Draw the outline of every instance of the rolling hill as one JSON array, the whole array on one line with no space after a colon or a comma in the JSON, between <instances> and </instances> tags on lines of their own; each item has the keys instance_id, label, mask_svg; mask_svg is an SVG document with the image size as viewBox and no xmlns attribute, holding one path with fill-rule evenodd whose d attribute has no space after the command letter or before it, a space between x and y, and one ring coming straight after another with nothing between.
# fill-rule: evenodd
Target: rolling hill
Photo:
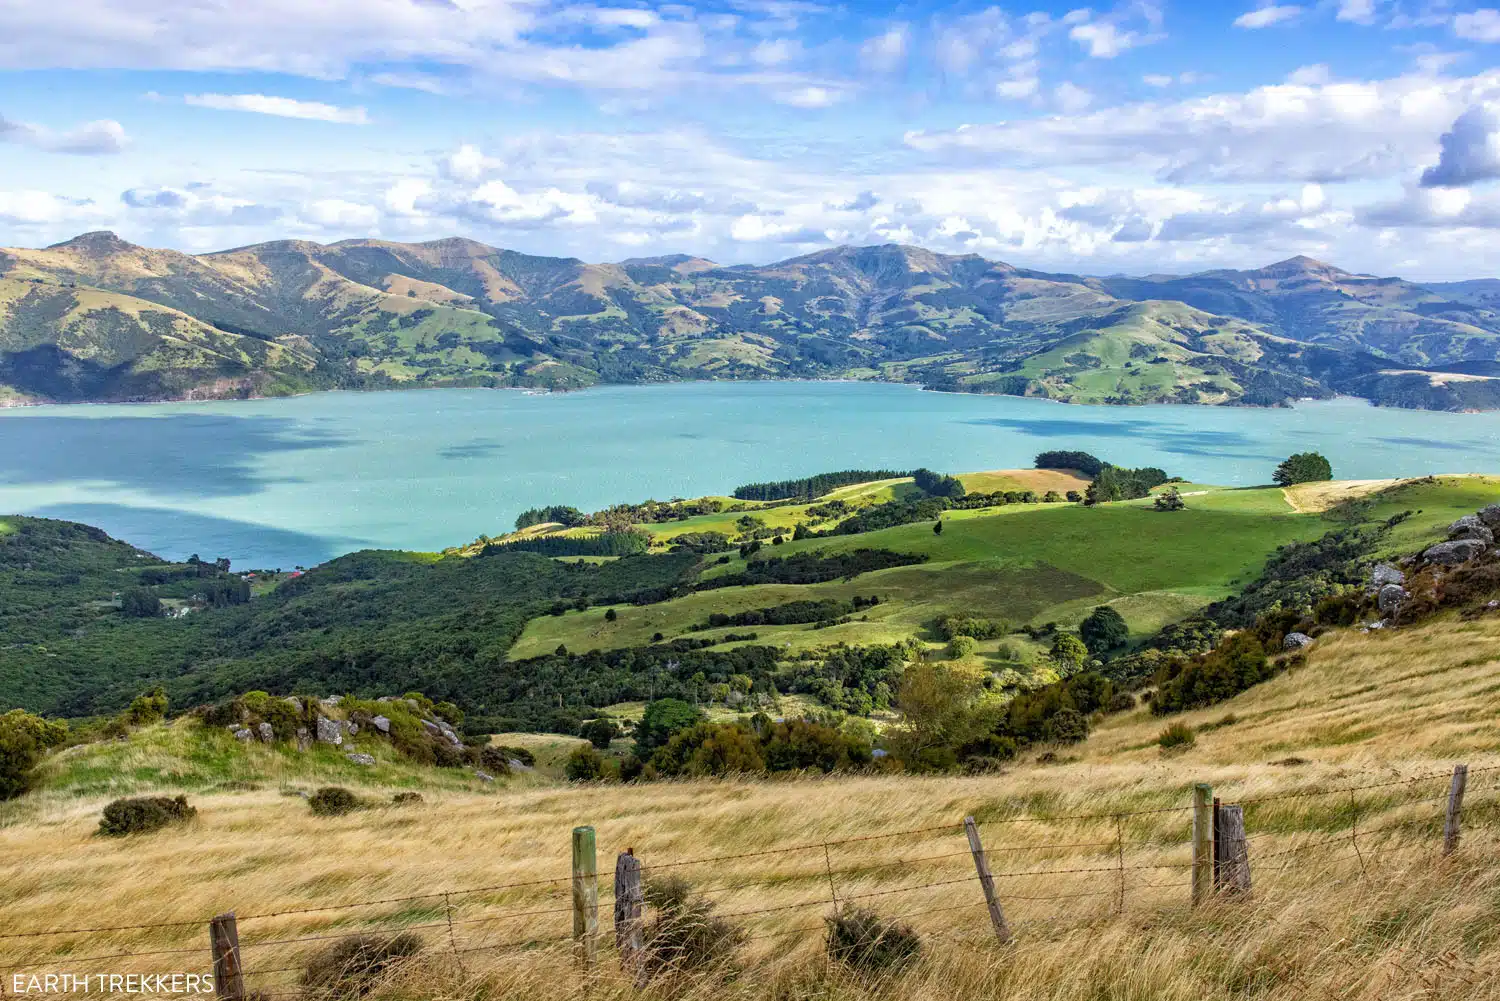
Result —
<instances>
[{"instance_id":1,"label":"rolling hill","mask_svg":"<svg viewBox=\"0 0 1500 1001\"><path fill-rule=\"evenodd\" d=\"M839 247L763 266L725 266L681 255L599 264L527 255L456 237L418 244L356 239L326 245L288 240L199 255L137 247L110 233L89 233L45 249L0 249L0 401L137 400L284 394L312 389L420 386L535 386L555 388L668 380L845 377L915 382L937 389L1035 396L1071 402L1273 404L1346 392L1393 405L1449 409L1500 407L1500 331L1500 312L1486 304L1482 283L1433 286L1353 274L1301 257L1254 271L1216 271L1197 275L1099 278L1032 271L973 255L946 255L911 246Z\"/></svg>"}]
</instances>

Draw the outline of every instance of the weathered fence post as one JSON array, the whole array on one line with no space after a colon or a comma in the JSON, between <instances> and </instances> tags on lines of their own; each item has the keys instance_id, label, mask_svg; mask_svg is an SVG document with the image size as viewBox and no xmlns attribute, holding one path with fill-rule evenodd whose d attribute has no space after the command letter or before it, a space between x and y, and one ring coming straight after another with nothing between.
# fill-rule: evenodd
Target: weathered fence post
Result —
<instances>
[{"instance_id":1,"label":"weathered fence post","mask_svg":"<svg viewBox=\"0 0 1500 1001\"><path fill-rule=\"evenodd\" d=\"M1197 906L1208 900L1213 888L1213 839L1212 786L1200 783L1194 786L1193 809L1191 890L1192 906Z\"/></svg>"},{"instance_id":2,"label":"weathered fence post","mask_svg":"<svg viewBox=\"0 0 1500 1001\"><path fill-rule=\"evenodd\" d=\"M593 969L597 956L598 918L598 896L595 831L590 825L574 828L572 839L572 890L575 951L579 962L585 969Z\"/></svg>"},{"instance_id":3,"label":"weathered fence post","mask_svg":"<svg viewBox=\"0 0 1500 1001\"><path fill-rule=\"evenodd\" d=\"M964 824L976 871L984 893L989 915L997 938L1002 945L1011 941L1011 934L995 891L994 881L988 865L987 859L974 818L970 816L965 818Z\"/></svg>"},{"instance_id":4,"label":"weathered fence post","mask_svg":"<svg viewBox=\"0 0 1500 1001\"><path fill-rule=\"evenodd\" d=\"M1214 888L1216 892L1249 893L1251 886L1251 872L1242 806L1236 805L1221 805L1215 799L1214 828Z\"/></svg>"},{"instance_id":5,"label":"weathered fence post","mask_svg":"<svg viewBox=\"0 0 1500 1001\"><path fill-rule=\"evenodd\" d=\"M1458 848L1461 837L1461 814L1466 785L1468 768L1466 764L1457 764L1454 768L1449 794L1444 831L1444 840L1443 855L1450 855Z\"/></svg>"},{"instance_id":6,"label":"weathered fence post","mask_svg":"<svg viewBox=\"0 0 1500 1001\"><path fill-rule=\"evenodd\" d=\"M210 933L215 993L218 998L240 1001L245 995L242 966L237 935L237 924L235 914L231 911L211 918Z\"/></svg>"},{"instance_id":7,"label":"weathered fence post","mask_svg":"<svg viewBox=\"0 0 1500 1001\"><path fill-rule=\"evenodd\" d=\"M643 939L643 914L644 898L641 880L641 864L630 847L617 857L614 887L614 919L615 941L622 968L629 973L639 971Z\"/></svg>"}]
</instances>

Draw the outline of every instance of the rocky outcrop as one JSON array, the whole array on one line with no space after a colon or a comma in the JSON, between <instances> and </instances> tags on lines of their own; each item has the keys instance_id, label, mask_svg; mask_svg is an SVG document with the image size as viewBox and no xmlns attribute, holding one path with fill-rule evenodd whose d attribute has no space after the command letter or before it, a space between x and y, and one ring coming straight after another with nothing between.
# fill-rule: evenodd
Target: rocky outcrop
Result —
<instances>
[{"instance_id":1,"label":"rocky outcrop","mask_svg":"<svg viewBox=\"0 0 1500 1001\"><path fill-rule=\"evenodd\" d=\"M1432 546L1423 552L1422 558L1429 563L1447 567L1456 566L1484 553L1487 548L1487 544L1476 538L1462 538Z\"/></svg>"},{"instance_id":2,"label":"rocky outcrop","mask_svg":"<svg viewBox=\"0 0 1500 1001\"><path fill-rule=\"evenodd\" d=\"M1283 641L1283 649L1288 651L1301 649L1313 644L1313 638L1305 633L1297 632L1291 632L1286 635Z\"/></svg>"},{"instance_id":3,"label":"rocky outcrop","mask_svg":"<svg viewBox=\"0 0 1500 1001\"><path fill-rule=\"evenodd\" d=\"M383 715L373 717L371 723L375 729L384 734L389 734L391 727L391 721Z\"/></svg>"},{"instance_id":4,"label":"rocky outcrop","mask_svg":"<svg viewBox=\"0 0 1500 1001\"><path fill-rule=\"evenodd\" d=\"M258 725L257 730L260 740L265 743L273 743L275 740L275 734L272 725L268 722L263 721Z\"/></svg>"},{"instance_id":5,"label":"rocky outcrop","mask_svg":"<svg viewBox=\"0 0 1500 1001\"><path fill-rule=\"evenodd\" d=\"M355 764L365 766L374 766L377 760L371 755L366 753L350 752L344 755L349 761Z\"/></svg>"},{"instance_id":6,"label":"rocky outcrop","mask_svg":"<svg viewBox=\"0 0 1500 1001\"><path fill-rule=\"evenodd\" d=\"M1465 515L1450 525L1448 533L1450 540L1465 540L1470 539L1479 541L1487 547L1494 544L1495 539L1493 531L1476 515Z\"/></svg>"},{"instance_id":7,"label":"rocky outcrop","mask_svg":"<svg viewBox=\"0 0 1500 1001\"><path fill-rule=\"evenodd\" d=\"M1400 569L1387 563L1381 563L1371 569L1371 586L1377 590L1388 585L1404 585L1406 581L1406 576Z\"/></svg>"},{"instance_id":8,"label":"rocky outcrop","mask_svg":"<svg viewBox=\"0 0 1500 1001\"><path fill-rule=\"evenodd\" d=\"M252 731L248 728L236 728L233 734L234 738L242 742L247 742L251 740L253 736Z\"/></svg>"},{"instance_id":9,"label":"rocky outcrop","mask_svg":"<svg viewBox=\"0 0 1500 1001\"><path fill-rule=\"evenodd\" d=\"M1397 613L1409 597L1408 593L1400 584L1385 584L1377 594L1377 608L1384 615L1391 615Z\"/></svg>"},{"instance_id":10,"label":"rocky outcrop","mask_svg":"<svg viewBox=\"0 0 1500 1001\"><path fill-rule=\"evenodd\" d=\"M316 720L316 739L320 742L338 746L343 743L343 727L337 722L320 715Z\"/></svg>"},{"instance_id":11,"label":"rocky outcrop","mask_svg":"<svg viewBox=\"0 0 1500 1001\"><path fill-rule=\"evenodd\" d=\"M1488 527L1493 531L1500 530L1500 503L1489 505L1477 512L1477 517Z\"/></svg>"}]
</instances>

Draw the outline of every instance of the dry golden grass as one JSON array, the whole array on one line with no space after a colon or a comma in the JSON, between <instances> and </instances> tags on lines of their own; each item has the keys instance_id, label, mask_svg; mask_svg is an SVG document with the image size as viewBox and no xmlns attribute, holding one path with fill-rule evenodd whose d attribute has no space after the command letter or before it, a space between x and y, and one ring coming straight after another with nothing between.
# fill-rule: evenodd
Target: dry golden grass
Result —
<instances>
[{"instance_id":1,"label":"dry golden grass","mask_svg":"<svg viewBox=\"0 0 1500 1001\"><path fill-rule=\"evenodd\" d=\"M1368 495L1402 482L1396 479L1373 479L1369 480L1339 480L1303 483L1284 488L1282 492L1293 509L1300 513L1322 513L1343 502Z\"/></svg>"},{"instance_id":2,"label":"dry golden grass","mask_svg":"<svg viewBox=\"0 0 1500 1001\"><path fill-rule=\"evenodd\" d=\"M1164 722L1140 711L1107 721L1090 741L1048 766L1028 761L1005 775L667 783L640 787L514 786L497 794L431 790L425 804L316 819L301 799L260 791L193 796L200 816L187 828L113 842L92 836L102 799L39 793L0 832L2 931L184 921L184 927L0 940L0 966L39 961L44 971L203 970L206 952L80 963L75 957L203 946L208 915L235 909L247 968L253 985L273 993L295 990L296 967L325 942L261 943L406 925L426 938L429 953L376 992L383 997L543 999L684 996L699 999L1110 999L1492 999L1500 996L1500 730L1500 621L1438 623L1400 633L1326 636L1302 668L1213 709L1184 716L1195 727L1232 715L1238 721L1200 734L1194 749L1165 757L1153 743ZM671 868L707 890L722 913L775 910L738 917L751 934L732 981L686 979L637 991L620 979L611 949L604 948L599 975L588 985L569 963L568 862L570 828L595 825L604 870L627 845L650 865L806 846L796 850ZM1193 782L1209 782L1226 802L1244 802L1256 882L1251 899L1188 907L1189 794ZM821 953L821 919L830 909L830 876L840 898L909 919L925 935L925 957L903 973L872 980L829 968ZM966 814L978 816L1017 942L1001 948L991 936L959 823ZM1464 846L1452 860L1438 858L1446 774L1457 759L1472 764ZM452 896L452 932L441 891L554 879L559 881ZM383 899L386 903L258 918L252 916ZM1360 793L1254 800L1372 784ZM941 825L943 829L896 837L838 842ZM608 941L610 901L600 903Z\"/></svg>"},{"instance_id":3,"label":"dry golden grass","mask_svg":"<svg viewBox=\"0 0 1500 1001\"><path fill-rule=\"evenodd\" d=\"M1048 469L1015 469L958 474L968 492L988 493L998 491L1020 491L1031 490L1040 493L1055 491L1065 495L1069 491L1085 492L1091 482L1088 478L1071 471Z\"/></svg>"}]
</instances>

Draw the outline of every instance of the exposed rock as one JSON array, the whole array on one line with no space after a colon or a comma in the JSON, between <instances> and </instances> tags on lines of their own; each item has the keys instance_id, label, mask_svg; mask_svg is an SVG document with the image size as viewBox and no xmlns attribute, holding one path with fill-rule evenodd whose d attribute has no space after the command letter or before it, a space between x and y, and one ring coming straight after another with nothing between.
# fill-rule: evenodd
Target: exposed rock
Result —
<instances>
[{"instance_id":1,"label":"exposed rock","mask_svg":"<svg viewBox=\"0 0 1500 1001\"><path fill-rule=\"evenodd\" d=\"M364 766L374 766L377 762L372 755L365 753L350 752L346 754L346 758L353 763Z\"/></svg>"},{"instance_id":2,"label":"exposed rock","mask_svg":"<svg viewBox=\"0 0 1500 1001\"><path fill-rule=\"evenodd\" d=\"M335 695L320 700L320 704L327 707L337 707L343 700L342 696Z\"/></svg>"},{"instance_id":3,"label":"exposed rock","mask_svg":"<svg viewBox=\"0 0 1500 1001\"><path fill-rule=\"evenodd\" d=\"M357 734L359 730L358 724L351 721L344 721L342 727L346 734L351 735Z\"/></svg>"},{"instance_id":4,"label":"exposed rock","mask_svg":"<svg viewBox=\"0 0 1500 1001\"><path fill-rule=\"evenodd\" d=\"M391 725L389 718L381 715L373 718L371 722L374 727L382 733L389 733Z\"/></svg>"},{"instance_id":5,"label":"exposed rock","mask_svg":"<svg viewBox=\"0 0 1500 1001\"><path fill-rule=\"evenodd\" d=\"M410 709L414 711L420 711L422 706L414 699L408 699L403 700Z\"/></svg>"},{"instance_id":6,"label":"exposed rock","mask_svg":"<svg viewBox=\"0 0 1500 1001\"><path fill-rule=\"evenodd\" d=\"M479 770L475 770L474 775L481 780L485 782L494 782L495 780L494 776Z\"/></svg>"},{"instance_id":7,"label":"exposed rock","mask_svg":"<svg viewBox=\"0 0 1500 1001\"><path fill-rule=\"evenodd\" d=\"M1408 592L1398 584L1387 584L1380 589L1377 599L1377 606L1380 612L1387 615L1396 613L1409 597Z\"/></svg>"},{"instance_id":8,"label":"exposed rock","mask_svg":"<svg viewBox=\"0 0 1500 1001\"><path fill-rule=\"evenodd\" d=\"M1298 632L1291 632L1286 635L1283 642L1283 650L1295 650L1305 648L1313 643L1313 638L1304 633Z\"/></svg>"},{"instance_id":9,"label":"exposed rock","mask_svg":"<svg viewBox=\"0 0 1500 1001\"><path fill-rule=\"evenodd\" d=\"M316 720L316 737L318 741L338 746L342 744L343 734L341 724L319 715Z\"/></svg>"},{"instance_id":10,"label":"exposed rock","mask_svg":"<svg viewBox=\"0 0 1500 1001\"><path fill-rule=\"evenodd\" d=\"M1493 530L1500 529L1500 503L1489 505L1477 512L1477 517L1487 526Z\"/></svg>"},{"instance_id":11,"label":"exposed rock","mask_svg":"<svg viewBox=\"0 0 1500 1001\"><path fill-rule=\"evenodd\" d=\"M1483 553L1488 545L1479 539L1466 538L1438 544L1431 547L1423 553L1423 558L1429 562L1445 566L1455 566Z\"/></svg>"},{"instance_id":12,"label":"exposed rock","mask_svg":"<svg viewBox=\"0 0 1500 1001\"><path fill-rule=\"evenodd\" d=\"M302 709L302 704L299 698L292 697L288 697L282 700L296 711L300 713Z\"/></svg>"},{"instance_id":13,"label":"exposed rock","mask_svg":"<svg viewBox=\"0 0 1500 1001\"><path fill-rule=\"evenodd\" d=\"M1449 539L1475 539L1483 543L1487 546L1494 544L1495 539L1493 531L1476 515L1467 515L1460 518L1449 526Z\"/></svg>"},{"instance_id":14,"label":"exposed rock","mask_svg":"<svg viewBox=\"0 0 1500 1001\"><path fill-rule=\"evenodd\" d=\"M376 699L375 701L379 703L389 703L394 701L392 697L388 696L383 696Z\"/></svg>"},{"instance_id":15,"label":"exposed rock","mask_svg":"<svg viewBox=\"0 0 1500 1001\"><path fill-rule=\"evenodd\" d=\"M266 743L272 743L275 739L275 734L272 725L268 722L262 722L258 725L257 729L260 740Z\"/></svg>"},{"instance_id":16,"label":"exposed rock","mask_svg":"<svg viewBox=\"0 0 1500 1001\"><path fill-rule=\"evenodd\" d=\"M521 771L529 771L533 770L531 767L516 759L508 759L508 765L512 770Z\"/></svg>"},{"instance_id":17,"label":"exposed rock","mask_svg":"<svg viewBox=\"0 0 1500 1001\"><path fill-rule=\"evenodd\" d=\"M1371 586L1378 589L1388 585L1401 585L1405 583L1405 574L1399 569L1389 564L1379 564L1371 569Z\"/></svg>"},{"instance_id":18,"label":"exposed rock","mask_svg":"<svg viewBox=\"0 0 1500 1001\"><path fill-rule=\"evenodd\" d=\"M240 728L235 730L234 735L235 739L243 742L247 742L252 739L252 731L248 728Z\"/></svg>"},{"instance_id":19,"label":"exposed rock","mask_svg":"<svg viewBox=\"0 0 1500 1001\"><path fill-rule=\"evenodd\" d=\"M298 727L296 731L296 737L297 747L299 751L306 751L309 747L311 743L311 735L307 728L303 727Z\"/></svg>"}]
</instances>

